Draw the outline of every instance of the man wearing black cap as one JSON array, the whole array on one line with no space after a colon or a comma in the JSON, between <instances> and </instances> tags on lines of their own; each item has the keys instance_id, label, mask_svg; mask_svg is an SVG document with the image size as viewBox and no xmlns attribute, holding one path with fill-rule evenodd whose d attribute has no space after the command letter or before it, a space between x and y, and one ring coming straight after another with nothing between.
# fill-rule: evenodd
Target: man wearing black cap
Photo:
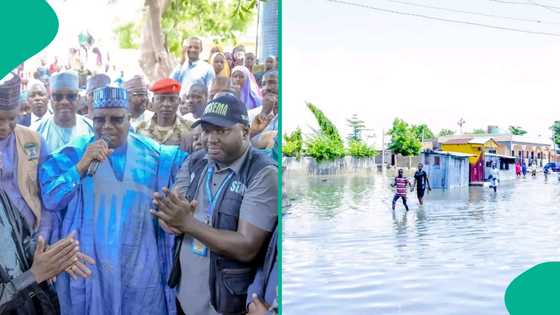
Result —
<instances>
[{"instance_id":1,"label":"man wearing black cap","mask_svg":"<svg viewBox=\"0 0 560 315\"><path fill-rule=\"evenodd\" d=\"M276 163L264 154L252 148L249 139L249 125L246 107L237 97L225 95L215 99L208 104L201 119L196 123L201 125L207 141L207 151L197 151L188 157L177 176L177 182L172 192L164 189L165 196L159 193L154 194L154 202L159 211L151 211L169 231L177 234L174 271L170 280L170 286L178 286L178 301L184 313L195 315L218 314L245 314L247 289L254 277L258 265L258 261L277 222L278 180Z\"/></svg>"}]
</instances>

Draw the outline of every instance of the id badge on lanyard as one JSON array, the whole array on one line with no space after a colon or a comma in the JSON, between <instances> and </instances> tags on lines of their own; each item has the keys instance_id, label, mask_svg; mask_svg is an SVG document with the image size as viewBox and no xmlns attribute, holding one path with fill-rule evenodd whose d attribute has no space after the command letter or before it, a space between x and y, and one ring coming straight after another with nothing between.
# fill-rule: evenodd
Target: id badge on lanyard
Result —
<instances>
[{"instance_id":1,"label":"id badge on lanyard","mask_svg":"<svg viewBox=\"0 0 560 315\"><path fill-rule=\"evenodd\" d=\"M207 211L204 223L211 226L211 222L215 208L217 200L232 176L233 176L233 172L230 172L220 185L215 195L212 194L211 185L212 180L214 173L214 166L209 166L207 171L206 182L205 188L208 199L208 204ZM205 257L208 253L208 249L207 246L198 240L194 238L192 240L192 252L197 255Z\"/></svg>"}]
</instances>

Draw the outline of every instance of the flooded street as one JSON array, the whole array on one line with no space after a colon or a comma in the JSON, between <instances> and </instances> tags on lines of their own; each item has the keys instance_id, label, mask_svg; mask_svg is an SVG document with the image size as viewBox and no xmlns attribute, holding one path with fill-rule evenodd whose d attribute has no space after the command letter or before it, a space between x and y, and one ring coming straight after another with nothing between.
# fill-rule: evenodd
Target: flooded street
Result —
<instances>
[{"instance_id":1,"label":"flooded street","mask_svg":"<svg viewBox=\"0 0 560 315\"><path fill-rule=\"evenodd\" d=\"M286 178L286 187L292 206L284 211L283 270L283 313L287 315L373 314L448 315L489 315L508 314L503 301L506 286L519 274L535 264L560 258L560 184L555 176L545 183L544 177L520 179L501 185L496 194L488 188L476 187L447 191L433 191L426 196L424 206L419 206L415 193L408 193L410 210L407 214L400 200L395 212L391 211L392 190L389 177L378 174L367 176L314 177L294 176Z\"/></svg>"}]
</instances>

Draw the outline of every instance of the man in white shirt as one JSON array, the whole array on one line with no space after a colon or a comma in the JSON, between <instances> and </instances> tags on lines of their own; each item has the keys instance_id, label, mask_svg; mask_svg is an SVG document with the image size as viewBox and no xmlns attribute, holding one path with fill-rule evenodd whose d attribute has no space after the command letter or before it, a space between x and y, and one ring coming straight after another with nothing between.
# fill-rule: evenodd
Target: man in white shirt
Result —
<instances>
[{"instance_id":1,"label":"man in white shirt","mask_svg":"<svg viewBox=\"0 0 560 315\"><path fill-rule=\"evenodd\" d=\"M184 51L187 55L187 60L173 71L171 78L179 82L181 85L180 97L182 98L189 92L191 85L197 82L205 85L209 91L215 78L215 73L213 67L205 61L199 59L200 54L202 51L202 42L198 37L193 37L188 40Z\"/></svg>"},{"instance_id":2,"label":"man in white shirt","mask_svg":"<svg viewBox=\"0 0 560 315\"><path fill-rule=\"evenodd\" d=\"M31 125L35 123L44 118L48 118L52 115L52 111L48 108L48 102L49 98L47 90L43 82L37 80L33 80L28 84L28 88L27 99L29 104L31 108L31 118L30 123Z\"/></svg>"}]
</instances>

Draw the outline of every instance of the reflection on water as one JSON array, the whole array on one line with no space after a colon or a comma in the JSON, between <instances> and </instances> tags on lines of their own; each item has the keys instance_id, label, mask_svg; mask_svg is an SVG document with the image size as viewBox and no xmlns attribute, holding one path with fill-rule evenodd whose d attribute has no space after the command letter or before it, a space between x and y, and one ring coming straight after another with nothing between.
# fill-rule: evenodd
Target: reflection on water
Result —
<instances>
[{"instance_id":1,"label":"reflection on water","mask_svg":"<svg viewBox=\"0 0 560 315\"><path fill-rule=\"evenodd\" d=\"M419 207L414 193L409 194L410 212L406 213L402 204L398 202L396 212L391 211L392 191L387 177L378 175L367 177L293 177L286 180L288 194L292 200L292 206L284 219L283 264L283 313L287 315L328 314L344 314L485 315L506 314L503 298L507 286L515 276L537 263L557 259L560 255L560 211L557 206L560 199L560 183L553 181L545 184L543 178L519 180L500 186L497 195L487 188L477 187L447 191L433 191L427 195L425 205Z\"/></svg>"}]
</instances>

